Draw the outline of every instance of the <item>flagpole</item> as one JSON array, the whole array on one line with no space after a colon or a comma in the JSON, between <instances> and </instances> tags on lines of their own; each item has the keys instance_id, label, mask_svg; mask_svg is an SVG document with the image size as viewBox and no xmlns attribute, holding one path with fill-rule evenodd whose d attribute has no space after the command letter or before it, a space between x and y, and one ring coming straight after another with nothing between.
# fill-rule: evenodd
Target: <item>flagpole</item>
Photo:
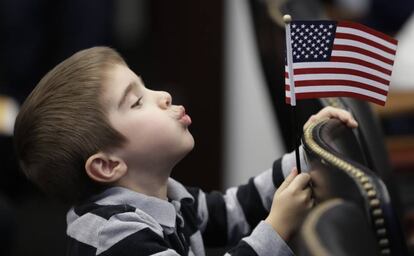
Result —
<instances>
[{"instance_id":1,"label":"flagpole","mask_svg":"<svg viewBox=\"0 0 414 256\"><path fill-rule=\"evenodd\" d=\"M292 19L290 15L283 15L283 19L285 23L286 37L286 48L287 64L289 76L290 92L290 98L291 112L293 132L292 131L293 142L295 150L296 164L298 172L299 174L301 171L300 159L299 152L299 137L297 132L296 107L296 103L295 86L293 72L293 62L291 44L291 29L290 24Z\"/></svg>"},{"instance_id":2,"label":"flagpole","mask_svg":"<svg viewBox=\"0 0 414 256\"><path fill-rule=\"evenodd\" d=\"M296 164L298 172L299 173L301 173L301 166L299 152L300 139L298 135L297 121L296 112L296 106L292 106L291 109L292 113L291 118L292 116L292 124L293 128L292 139L294 144L295 152Z\"/></svg>"}]
</instances>

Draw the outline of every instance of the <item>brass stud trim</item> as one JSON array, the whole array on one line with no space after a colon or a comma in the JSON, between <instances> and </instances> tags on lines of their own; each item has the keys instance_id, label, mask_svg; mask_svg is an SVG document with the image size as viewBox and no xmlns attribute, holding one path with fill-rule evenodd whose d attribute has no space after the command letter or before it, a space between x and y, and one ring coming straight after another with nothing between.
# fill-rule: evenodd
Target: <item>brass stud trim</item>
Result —
<instances>
[{"instance_id":1,"label":"brass stud trim","mask_svg":"<svg viewBox=\"0 0 414 256\"><path fill-rule=\"evenodd\" d=\"M377 234L378 236L382 236L386 235L386 229L384 228L379 229L377 230Z\"/></svg>"},{"instance_id":2,"label":"brass stud trim","mask_svg":"<svg viewBox=\"0 0 414 256\"><path fill-rule=\"evenodd\" d=\"M310 125L305 129L303 137L304 144L310 148L312 152L313 152L321 158L321 162L325 164L328 163L334 166L341 170L345 171L351 178L362 187L365 194L369 201L371 209L371 217L373 222L376 229L375 232L378 234L382 234L387 235L387 231L384 227L384 222L383 213L380 207L380 202L377 191L375 189L370 179L363 171L338 157L324 149L316 143L312 136L312 132L315 127L319 124L324 122L328 119L324 119ZM386 255L390 254L389 241L387 238L378 237L378 242L381 248L382 246L381 254Z\"/></svg>"},{"instance_id":3,"label":"brass stud trim","mask_svg":"<svg viewBox=\"0 0 414 256\"><path fill-rule=\"evenodd\" d=\"M379 240L379 244L381 247L385 247L389 245L389 240L387 238L383 238Z\"/></svg>"},{"instance_id":4,"label":"brass stud trim","mask_svg":"<svg viewBox=\"0 0 414 256\"><path fill-rule=\"evenodd\" d=\"M373 207L379 207L380 205L380 201L379 200L375 198L376 199L372 199L370 202L370 206Z\"/></svg>"},{"instance_id":5,"label":"brass stud trim","mask_svg":"<svg viewBox=\"0 0 414 256\"><path fill-rule=\"evenodd\" d=\"M367 194L369 198L375 198L376 196L376 191L374 190L371 190L367 191Z\"/></svg>"},{"instance_id":6,"label":"brass stud trim","mask_svg":"<svg viewBox=\"0 0 414 256\"><path fill-rule=\"evenodd\" d=\"M390 255L391 253L390 249L382 249L381 251L381 255Z\"/></svg>"},{"instance_id":7,"label":"brass stud trim","mask_svg":"<svg viewBox=\"0 0 414 256\"><path fill-rule=\"evenodd\" d=\"M378 208L373 210L372 211L372 215L376 217L382 216L382 209Z\"/></svg>"},{"instance_id":8,"label":"brass stud trim","mask_svg":"<svg viewBox=\"0 0 414 256\"><path fill-rule=\"evenodd\" d=\"M383 220L385 219L380 218L382 219L376 219L375 222L374 222L377 227L382 227L383 226L385 221Z\"/></svg>"},{"instance_id":9,"label":"brass stud trim","mask_svg":"<svg viewBox=\"0 0 414 256\"><path fill-rule=\"evenodd\" d=\"M365 190L369 190L373 188L373 185L370 183L365 183L363 186Z\"/></svg>"}]
</instances>

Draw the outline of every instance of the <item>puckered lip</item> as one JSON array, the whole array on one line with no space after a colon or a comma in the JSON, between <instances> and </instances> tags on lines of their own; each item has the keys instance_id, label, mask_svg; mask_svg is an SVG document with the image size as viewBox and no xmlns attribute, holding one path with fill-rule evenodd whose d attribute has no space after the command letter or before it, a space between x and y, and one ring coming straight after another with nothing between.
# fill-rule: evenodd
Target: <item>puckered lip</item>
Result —
<instances>
[{"instance_id":1,"label":"puckered lip","mask_svg":"<svg viewBox=\"0 0 414 256\"><path fill-rule=\"evenodd\" d=\"M178 106L178 118L179 122L180 122L186 126L189 126L192 122L190 117L187 113L186 115L186 111L184 107L185 106Z\"/></svg>"}]
</instances>

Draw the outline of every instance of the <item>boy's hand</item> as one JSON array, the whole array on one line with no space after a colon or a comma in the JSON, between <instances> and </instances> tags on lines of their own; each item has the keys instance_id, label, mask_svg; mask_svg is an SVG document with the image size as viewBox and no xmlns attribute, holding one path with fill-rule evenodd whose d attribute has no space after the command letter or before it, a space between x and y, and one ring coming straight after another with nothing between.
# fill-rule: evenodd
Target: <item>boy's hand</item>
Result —
<instances>
[{"instance_id":1,"label":"boy's hand","mask_svg":"<svg viewBox=\"0 0 414 256\"><path fill-rule=\"evenodd\" d=\"M311 116L308 120L304 125L303 129L305 130L311 124L323 119L330 118L336 118L340 120L345 123L348 127L353 128L354 128L358 127L358 123L356 121L348 111L341 109L328 106L319 111L317 114Z\"/></svg>"},{"instance_id":2,"label":"boy's hand","mask_svg":"<svg viewBox=\"0 0 414 256\"><path fill-rule=\"evenodd\" d=\"M295 167L290 174L280 186L275 193L270 213L265 222L269 223L282 238L286 241L290 236L298 227L306 213L313 205L312 192L309 186L310 178L309 174L305 173L298 174Z\"/></svg>"}]
</instances>

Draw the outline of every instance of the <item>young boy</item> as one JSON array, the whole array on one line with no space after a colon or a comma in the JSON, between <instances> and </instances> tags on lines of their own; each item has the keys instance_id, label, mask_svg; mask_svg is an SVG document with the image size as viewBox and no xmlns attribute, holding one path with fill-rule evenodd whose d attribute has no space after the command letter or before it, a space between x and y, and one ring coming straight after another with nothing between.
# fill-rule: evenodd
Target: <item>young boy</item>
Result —
<instances>
[{"instance_id":1,"label":"young boy","mask_svg":"<svg viewBox=\"0 0 414 256\"><path fill-rule=\"evenodd\" d=\"M215 192L207 194L199 189L186 187L169 177L173 168L194 146L194 140L188 129L191 121L183 106L173 105L171 96L167 92L153 91L145 87L141 79L131 71L117 52L107 47L95 47L78 52L55 67L41 80L22 106L15 125L15 143L21 167L27 176L47 193L75 205L67 214L68 255L205 255L204 244L217 245L234 244L234 248L229 251L229 255L289 255L293 254L285 242L298 226L303 216L312 206L311 191L308 185L310 177L307 173L299 174L293 169L294 159L292 153L275 162L273 168L250 180L248 184L227 190L225 195ZM311 118L307 124L321 118L336 117L355 128L356 123L349 113L339 109L327 108Z\"/></svg>"}]
</instances>

